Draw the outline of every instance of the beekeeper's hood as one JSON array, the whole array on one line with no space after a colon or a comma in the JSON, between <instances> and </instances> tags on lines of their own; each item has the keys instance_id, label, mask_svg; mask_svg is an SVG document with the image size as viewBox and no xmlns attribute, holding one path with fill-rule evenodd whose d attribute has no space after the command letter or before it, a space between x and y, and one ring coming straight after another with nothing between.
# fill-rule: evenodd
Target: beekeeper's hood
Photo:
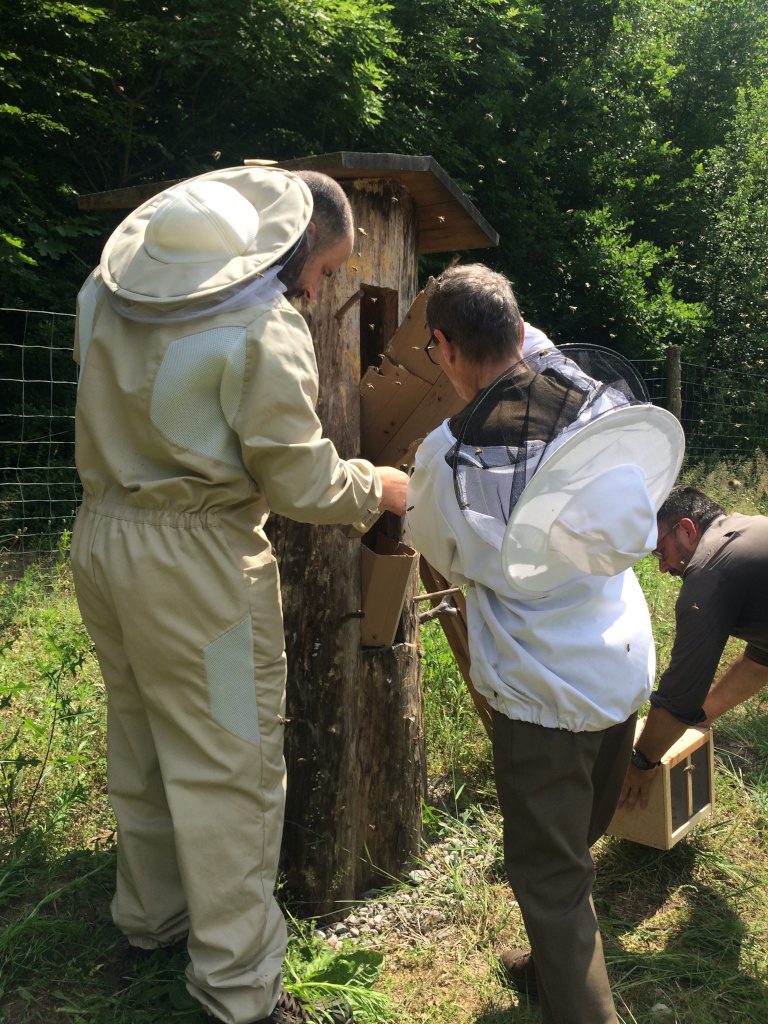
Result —
<instances>
[{"instance_id":1,"label":"beekeeper's hood","mask_svg":"<svg viewBox=\"0 0 768 1024\"><path fill-rule=\"evenodd\" d=\"M285 290L275 276L300 244L307 244L305 232L312 214L313 199L303 179L282 169L250 166L220 169L188 180L157 195L130 213L115 230L104 247L99 268L113 307L127 318L149 322L182 320L265 301Z\"/></svg>"}]
</instances>

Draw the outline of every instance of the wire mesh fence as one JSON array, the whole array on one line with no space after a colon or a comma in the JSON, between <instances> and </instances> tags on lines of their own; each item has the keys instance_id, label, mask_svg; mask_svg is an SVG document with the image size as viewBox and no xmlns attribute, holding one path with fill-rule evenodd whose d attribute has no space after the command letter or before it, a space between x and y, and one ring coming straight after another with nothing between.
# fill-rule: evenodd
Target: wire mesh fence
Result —
<instances>
[{"instance_id":1,"label":"wire mesh fence","mask_svg":"<svg viewBox=\"0 0 768 1024\"><path fill-rule=\"evenodd\" d=\"M62 532L70 524L80 497L80 487L74 463L74 413L77 377L72 355L74 316L52 312L0 308L0 382L3 398L0 408L0 551L19 554L30 550L41 551L54 549Z\"/></svg>"},{"instance_id":2,"label":"wire mesh fence","mask_svg":"<svg viewBox=\"0 0 768 1024\"><path fill-rule=\"evenodd\" d=\"M0 308L0 385L4 399L0 408L0 554L10 555L55 550L63 532L70 527L80 499L81 490L74 462L74 415L78 369L72 359L74 316L52 312ZM679 415L686 434L686 465L723 461L737 467L759 450L768 454L768 366L739 364L738 368L722 370L684 363L679 364ZM633 362L644 379L654 404L668 407L672 398L667 363L663 360L638 359Z\"/></svg>"},{"instance_id":3,"label":"wire mesh fence","mask_svg":"<svg viewBox=\"0 0 768 1024\"><path fill-rule=\"evenodd\" d=\"M768 454L768 366L742 363L731 369L714 368L683 362L680 366L680 420L686 436L686 465L722 461L736 465L746 459L753 458L757 449ZM653 403L669 408L670 398L669 378L664 360L639 359L632 361L645 380Z\"/></svg>"}]
</instances>

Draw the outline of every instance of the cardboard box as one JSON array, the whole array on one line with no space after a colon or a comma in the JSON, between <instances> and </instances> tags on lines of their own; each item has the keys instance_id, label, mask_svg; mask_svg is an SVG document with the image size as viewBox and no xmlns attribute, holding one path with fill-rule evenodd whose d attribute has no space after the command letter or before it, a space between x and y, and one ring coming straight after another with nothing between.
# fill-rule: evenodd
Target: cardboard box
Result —
<instances>
[{"instance_id":1,"label":"cardboard box","mask_svg":"<svg viewBox=\"0 0 768 1024\"><path fill-rule=\"evenodd\" d=\"M385 351L390 360L426 382L434 384L442 374L441 368L430 360L425 350L431 334L426 321L426 305L433 279L431 279L426 288L418 294L388 345Z\"/></svg>"},{"instance_id":2,"label":"cardboard box","mask_svg":"<svg viewBox=\"0 0 768 1024\"><path fill-rule=\"evenodd\" d=\"M379 465L399 466L415 441L420 441L446 418L460 411L465 405L441 369L430 361L423 348L431 335L426 325L425 310L429 287L418 295L386 349L380 366L368 368L361 382L361 455Z\"/></svg>"},{"instance_id":3,"label":"cardboard box","mask_svg":"<svg viewBox=\"0 0 768 1024\"><path fill-rule=\"evenodd\" d=\"M430 385L411 373L403 367L397 366L385 356L379 368L369 367L361 382L361 452L364 458L384 464L379 458L380 454L391 442L413 410L418 408L430 391Z\"/></svg>"},{"instance_id":4,"label":"cardboard box","mask_svg":"<svg viewBox=\"0 0 768 1024\"><path fill-rule=\"evenodd\" d=\"M365 646L389 646L393 644L402 611L411 572L416 564L418 556L414 549L380 534L376 539L376 551L361 544L361 581L363 617L361 621L361 643Z\"/></svg>"},{"instance_id":5,"label":"cardboard box","mask_svg":"<svg viewBox=\"0 0 768 1024\"><path fill-rule=\"evenodd\" d=\"M670 849L696 825L711 814L714 807L714 756L711 730L689 728L665 755L650 793L648 806L643 811L637 803L632 811L617 810L607 830L607 834L664 850ZM638 721L636 736L642 731L644 722Z\"/></svg>"}]
</instances>

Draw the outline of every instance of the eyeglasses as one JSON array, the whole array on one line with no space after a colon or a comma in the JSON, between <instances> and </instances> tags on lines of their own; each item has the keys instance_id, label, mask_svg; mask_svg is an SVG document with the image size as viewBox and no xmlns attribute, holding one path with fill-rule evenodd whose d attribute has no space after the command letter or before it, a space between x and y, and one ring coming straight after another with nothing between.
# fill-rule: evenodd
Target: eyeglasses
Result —
<instances>
[{"instance_id":1,"label":"eyeglasses","mask_svg":"<svg viewBox=\"0 0 768 1024\"><path fill-rule=\"evenodd\" d=\"M437 360L432 357L431 350L439 346L439 340L433 332L424 348L425 353L431 362L436 366L440 366ZM442 332L446 340L450 342L450 337L444 332Z\"/></svg>"},{"instance_id":2,"label":"eyeglasses","mask_svg":"<svg viewBox=\"0 0 768 1024\"><path fill-rule=\"evenodd\" d=\"M680 521L679 521L667 531L664 536L657 540L657 548L650 553L659 561L666 560L663 553L660 549L662 542L665 541L668 536L675 531L680 524Z\"/></svg>"}]
</instances>

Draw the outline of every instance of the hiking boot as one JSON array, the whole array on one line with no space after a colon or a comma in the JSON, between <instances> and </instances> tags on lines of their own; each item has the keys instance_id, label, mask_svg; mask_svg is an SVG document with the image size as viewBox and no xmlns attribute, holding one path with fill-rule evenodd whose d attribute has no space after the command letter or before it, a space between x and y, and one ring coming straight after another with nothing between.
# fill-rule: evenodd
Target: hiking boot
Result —
<instances>
[{"instance_id":1,"label":"hiking boot","mask_svg":"<svg viewBox=\"0 0 768 1024\"><path fill-rule=\"evenodd\" d=\"M520 993L526 995L532 999L538 999L538 989L536 973L531 950L507 949L500 954L499 961L505 981Z\"/></svg>"},{"instance_id":2,"label":"hiking boot","mask_svg":"<svg viewBox=\"0 0 768 1024\"><path fill-rule=\"evenodd\" d=\"M344 1002L337 1000L330 1004L319 1002L312 1007L290 995L285 989L281 989L276 1007L268 1017L252 1022L252 1024L354 1024L354 1018L351 1008ZM211 1020L215 1021L218 1019L208 1014Z\"/></svg>"}]
</instances>

